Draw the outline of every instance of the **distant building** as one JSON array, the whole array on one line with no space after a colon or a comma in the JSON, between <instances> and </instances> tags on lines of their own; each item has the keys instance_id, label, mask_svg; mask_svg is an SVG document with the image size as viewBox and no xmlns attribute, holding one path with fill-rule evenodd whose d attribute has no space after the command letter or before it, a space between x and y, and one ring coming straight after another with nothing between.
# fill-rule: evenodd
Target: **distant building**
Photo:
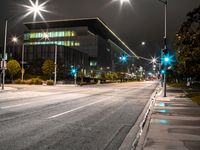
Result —
<instances>
[{"instance_id":1,"label":"distant building","mask_svg":"<svg viewBox=\"0 0 200 150\"><path fill-rule=\"evenodd\" d=\"M85 19L59 20L55 21L51 21L28 23L23 24L29 29L24 34L24 58L25 64L28 68L32 65L40 66L43 63L45 59L50 59L54 60L55 53L55 45L57 45L58 49L57 57L58 63L61 69L58 72L62 69L64 77L66 73L72 65L73 66L83 70L86 74L92 70L96 70L97 72L118 71L131 72L132 69L133 59L128 57L129 60L126 62L120 62L120 56L124 55L131 56L136 56L121 39L108 28L103 21L98 18L87 18ZM22 48L13 48L12 46L6 51L13 57L21 61Z\"/></svg>"}]
</instances>

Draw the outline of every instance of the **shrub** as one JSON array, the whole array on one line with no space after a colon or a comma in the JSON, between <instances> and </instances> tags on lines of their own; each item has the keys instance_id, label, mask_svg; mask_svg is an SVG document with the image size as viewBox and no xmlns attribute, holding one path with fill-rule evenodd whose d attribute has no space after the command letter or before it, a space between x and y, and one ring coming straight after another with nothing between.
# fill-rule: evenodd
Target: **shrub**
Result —
<instances>
[{"instance_id":1,"label":"shrub","mask_svg":"<svg viewBox=\"0 0 200 150\"><path fill-rule=\"evenodd\" d=\"M54 81L52 80L47 80L46 83L48 85L54 85Z\"/></svg>"},{"instance_id":2,"label":"shrub","mask_svg":"<svg viewBox=\"0 0 200 150\"><path fill-rule=\"evenodd\" d=\"M21 84L21 80L19 79L18 79L13 82L16 84Z\"/></svg>"},{"instance_id":3,"label":"shrub","mask_svg":"<svg viewBox=\"0 0 200 150\"><path fill-rule=\"evenodd\" d=\"M23 81L20 79L18 79L13 82L16 84L26 84L26 81L23 80Z\"/></svg>"},{"instance_id":4,"label":"shrub","mask_svg":"<svg viewBox=\"0 0 200 150\"><path fill-rule=\"evenodd\" d=\"M43 84L43 80L42 80L39 78L33 78L31 79L26 81L26 85L27 84L33 85L32 84L38 85L42 85Z\"/></svg>"}]
</instances>

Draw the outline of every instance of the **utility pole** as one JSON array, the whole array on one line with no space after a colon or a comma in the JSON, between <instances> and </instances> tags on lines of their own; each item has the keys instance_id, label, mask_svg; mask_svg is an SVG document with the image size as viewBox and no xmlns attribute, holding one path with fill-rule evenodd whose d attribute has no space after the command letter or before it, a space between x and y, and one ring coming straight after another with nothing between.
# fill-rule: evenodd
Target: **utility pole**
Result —
<instances>
[{"instance_id":1,"label":"utility pole","mask_svg":"<svg viewBox=\"0 0 200 150\"><path fill-rule=\"evenodd\" d=\"M54 68L54 85L56 85L57 79L57 45L55 43L55 55Z\"/></svg>"},{"instance_id":2,"label":"utility pole","mask_svg":"<svg viewBox=\"0 0 200 150\"><path fill-rule=\"evenodd\" d=\"M8 20L6 20L5 25L5 30L4 45L4 49L2 63L3 63L2 68L2 74L3 72L2 77L2 90L4 90L5 79L5 75L6 63L6 52L7 38L7 34Z\"/></svg>"},{"instance_id":3,"label":"utility pole","mask_svg":"<svg viewBox=\"0 0 200 150\"><path fill-rule=\"evenodd\" d=\"M165 30L164 43L164 50L167 51L168 51L167 48L167 1L164 2L165 6ZM166 72L167 68L165 64L165 66L164 80L164 95L162 96L166 97ZM166 55L165 53L164 55Z\"/></svg>"},{"instance_id":4,"label":"utility pole","mask_svg":"<svg viewBox=\"0 0 200 150\"><path fill-rule=\"evenodd\" d=\"M164 49L162 54L161 55L161 59L164 55L165 57L167 53L168 53L167 44L167 0L163 1L165 0L158 0L161 2L165 5L165 28L164 43ZM163 84L164 89L163 96L166 97L166 75L167 65L164 64L164 81L163 82L164 86Z\"/></svg>"},{"instance_id":5,"label":"utility pole","mask_svg":"<svg viewBox=\"0 0 200 150\"><path fill-rule=\"evenodd\" d=\"M22 82L24 79L24 72L25 74L24 65L24 48L25 46L23 42L22 51L22 65L21 78Z\"/></svg>"}]
</instances>

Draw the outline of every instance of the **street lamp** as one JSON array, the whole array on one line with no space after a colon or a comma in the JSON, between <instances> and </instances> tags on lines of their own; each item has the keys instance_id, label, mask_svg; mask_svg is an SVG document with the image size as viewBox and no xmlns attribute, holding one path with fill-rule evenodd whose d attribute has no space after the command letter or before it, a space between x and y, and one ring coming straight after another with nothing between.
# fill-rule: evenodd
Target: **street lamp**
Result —
<instances>
[{"instance_id":1,"label":"street lamp","mask_svg":"<svg viewBox=\"0 0 200 150\"><path fill-rule=\"evenodd\" d=\"M16 36L12 37L12 40L11 40L15 45L18 41L18 38Z\"/></svg>"},{"instance_id":2,"label":"street lamp","mask_svg":"<svg viewBox=\"0 0 200 150\"><path fill-rule=\"evenodd\" d=\"M27 16L33 13L34 15L34 22L35 20L37 15L38 15L43 19L45 18L43 17L41 12L48 12L47 9L46 11L44 6L47 2L48 1L43 2L45 3L39 4L39 1L37 0L36 1L34 4L32 0L29 0L29 1L31 5L32 6L24 5L22 6L26 7L28 12L26 12L28 13L24 15ZM7 59L6 51L7 41L8 20L9 21L14 18L15 18L15 16L7 19L6 18L5 25L5 29L4 44L4 49L3 54L2 65L3 63L2 68L3 77L2 82L2 90L4 90L5 78L6 61Z\"/></svg>"},{"instance_id":3,"label":"street lamp","mask_svg":"<svg viewBox=\"0 0 200 150\"><path fill-rule=\"evenodd\" d=\"M143 46L147 45L145 44L147 43L143 41L141 44Z\"/></svg>"},{"instance_id":4,"label":"street lamp","mask_svg":"<svg viewBox=\"0 0 200 150\"><path fill-rule=\"evenodd\" d=\"M158 63L157 62L157 59L156 58L152 58L152 61L150 61L154 64Z\"/></svg>"},{"instance_id":5,"label":"street lamp","mask_svg":"<svg viewBox=\"0 0 200 150\"><path fill-rule=\"evenodd\" d=\"M115 1L120 1L121 6L126 3L130 3L130 0L112 0Z\"/></svg>"},{"instance_id":6,"label":"street lamp","mask_svg":"<svg viewBox=\"0 0 200 150\"><path fill-rule=\"evenodd\" d=\"M165 5L165 28L164 43L164 50L167 50L167 1L165 0L158 0ZM166 64L165 66L164 81L164 91L163 96L166 97ZM162 56L161 57L162 59Z\"/></svg>"}]
</instances>

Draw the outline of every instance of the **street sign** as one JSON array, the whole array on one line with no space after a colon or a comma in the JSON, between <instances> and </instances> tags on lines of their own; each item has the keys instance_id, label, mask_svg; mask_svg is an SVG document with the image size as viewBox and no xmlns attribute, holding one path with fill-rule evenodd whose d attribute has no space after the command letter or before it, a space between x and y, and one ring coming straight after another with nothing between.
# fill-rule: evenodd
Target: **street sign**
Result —
<instances>
[{"instance_id":1,"label":"street sign","mask_svg":"<svg viewBox=\"0 0 200 150\"><path fill-rule=\"evenodd\" d=\"M6 68L6 63L7 65L6 61L2 61L1 60L1 64L0 68L4 68L2 67ZM4 62L4 64L2 63Z\"/></svg>"},{"instance_id":2,"label":"street sign","mask_svg":"<svg viewBox=\"0 0 200 150\"><path fill-rule=\"evenodd\" d=\"M5 53L5 57L4 57L6 61L7 59L7 53Z\"/></svg>"}]
</instances>

